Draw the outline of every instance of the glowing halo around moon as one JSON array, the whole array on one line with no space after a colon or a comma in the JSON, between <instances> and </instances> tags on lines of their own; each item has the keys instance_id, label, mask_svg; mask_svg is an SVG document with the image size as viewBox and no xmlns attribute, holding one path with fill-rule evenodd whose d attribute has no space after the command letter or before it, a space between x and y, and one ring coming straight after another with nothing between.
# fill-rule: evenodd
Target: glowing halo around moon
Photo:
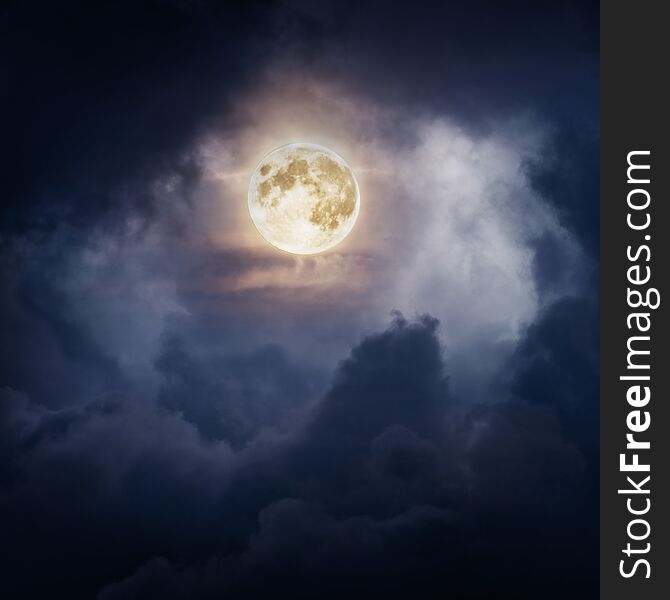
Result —
<instances>
[{"instance_id":1,"label":"glowing halo around moon","mask_svg":"<svg viewBox=\"0 0 670 600\"><path fill-rule=\"evenodd\" d=\"M264 239L280 250L303 255L320 253L332 248L344 240L353 228L360 210L360 192L353 170L338 154L320 145L308 143L293 143L276 148L261 160L251 178L248 195L248 207L252 221Z\"/></svg>"}]
</instances>

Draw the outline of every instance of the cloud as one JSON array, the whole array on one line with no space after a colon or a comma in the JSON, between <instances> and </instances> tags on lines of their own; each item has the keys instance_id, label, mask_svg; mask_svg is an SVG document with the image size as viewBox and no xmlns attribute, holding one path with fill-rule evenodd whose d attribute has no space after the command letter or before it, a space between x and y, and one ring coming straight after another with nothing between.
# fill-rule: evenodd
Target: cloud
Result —
<instances>
[{"instance_id":1,"label":"cloud","mask_svg":"<svg viewBox=\"0 0 670 600\"><path fill-rule=\"evenodd\" d=\"M158 394L159 404L178 413L188 422L194 424L205 438L225 441L236 448L246 445L257 436L266 433L290 430L307 405L313 401L314 387L310 382L314 375L292 364L281 347L269 345L243 356L207 356L203 358L193 356L179 337L165 337L160 353L155 360L156 369L165 379Z\"/></svg>"},{"instance_id":2,"label":"cloud","mask_svg":"<svg viewBox=\"0 0 670 600\"><path fill-rule=\"evenodd\" d=\"M599 336L598 307L594 298L587 297L565 298L550 306L538 321L531 325L511 360L511 391L516 396L534 405L551 407L561 421L564 435L575 442L588 456L592 467L597 470L599 405L595 400L599 397Z\"/></svg>"},{"instance_id":3,"label":"cloud","mask_svg":"<svg viewBox=\"0 0 670 600\"><path fill-rule=\"evenodd\" d=\"M341 365L330 392L321 401L301 433L262 464L255 462L239 470L230 487L231 496L224 503L228 515L238 506L242 522L248 523L247 536L241 548L189 566L159 558L148 562L135 575L103 589L100 599L144 597L161 593L165 598L214 597L229 594L261 598L270 585L276 594L303 598L369 594L395 597L412 592L431 598L430 589L484 599L501 585L513 585L519 598L534 598L540 585L547 597L558 598L567 593L586 598L594 591L597 579L597 530L588 524L598 510L589 486L585 457L563 433L553 406L538 407L518 398L494 407L450 407L434 319L406 322L398 315L389 329L364 340Z\"/></svg>"},{"instance_id":4,"label":"cloud","mask_svg":"<svg viewBox=\"0 0 670 600\"><path fill-rule=\"evenodd\" d=\"M55 588L74 596L91 596L100 583L119 569L129 569L165 548L182 549L187 557L217 537L212 527L217 520L217 500L230 477L235 459L225 442L203 442L196 429L176 415L158 408L151 402L119 396L104 397L78 408L47 410L15 390L4 389L0 427L3 433L2 461L3 493L0 497L2 525L8 553L3 552L3 562L11 567L1 586L12 597L25 597ZM40 577L30 577L37 569Z\"/></svg>"}]
</instances>

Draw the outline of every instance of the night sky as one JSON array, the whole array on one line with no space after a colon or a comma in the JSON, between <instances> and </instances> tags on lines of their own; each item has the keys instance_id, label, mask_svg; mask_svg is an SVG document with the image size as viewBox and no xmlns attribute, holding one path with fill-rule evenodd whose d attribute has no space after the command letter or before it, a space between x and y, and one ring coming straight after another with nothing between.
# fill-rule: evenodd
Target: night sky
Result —
<instances>
[{"instance_id":1,"label":"night sky","mask_svg":"<svg viewBox=\"0 0 670 600\"><path fill-rule=\"evenodd\" d=\"M493 598L533 599L595 598L598 585L598 2L437 2L223 2L168 0L149 2L11 2L0 9L1 204L0 223L0 594L4 598L192 599ZM249 178L259 160L273 148L296 140L321 144L341 154L356 172L361 190L361 216L347 240L322 255L294 256L273 249L255 232L246 207Z\"/></svg>"}]
</instances>

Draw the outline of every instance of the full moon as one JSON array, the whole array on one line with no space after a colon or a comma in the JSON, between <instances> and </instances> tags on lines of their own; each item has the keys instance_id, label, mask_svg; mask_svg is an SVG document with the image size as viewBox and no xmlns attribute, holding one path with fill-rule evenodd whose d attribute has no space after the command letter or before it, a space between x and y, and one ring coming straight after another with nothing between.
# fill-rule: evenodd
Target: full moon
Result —
<instances>
[{"instance_id":1,"label":"full moon","mask_svg":"<svg viewBox=\"0 0 670 600\"><path fill-rule=\"evenodd\" d=\"M277 248L295 254L316 254L332 248L341 242L352 230L360 211L360 196L358 184L351 168L338 154L323 146L307 143L294 143L279 147L268 154L262 159L251 178L248 195L248 205L251 219L264 239Z\"/></svg>"}]
</instances>

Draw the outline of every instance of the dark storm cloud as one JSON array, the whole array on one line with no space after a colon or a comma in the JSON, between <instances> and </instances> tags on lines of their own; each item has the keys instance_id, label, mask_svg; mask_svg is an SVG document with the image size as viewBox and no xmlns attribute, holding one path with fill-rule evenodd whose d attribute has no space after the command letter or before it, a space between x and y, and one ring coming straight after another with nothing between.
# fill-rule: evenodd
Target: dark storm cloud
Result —
<instances>
[{"instance_id":1,"label":"dark storm cloud","mask_svg":"<svg viewBox=\"0 0 670 600\"><path fill-rule=\"evenodd\" d=\"M105 385L113 386L120 384L121 374L119 366L115 359L107 354L95 340L85 324L77 316L66 293L58 289L57 284L43 270L26 276L19 287L18 296L28 310L46 323L60 343L64 355L75 362L95 368L105 381Z\"/></svg>"},{"instance_id":2,"label":"dark storm cloud","mask_svg":"<svg viewBox=\"0 0 670 600\"><path fill-rule=\"evenodd\" d=\"M378 597L412 592L430 598L429 589L444 590L445 576L451 592L486 598L498 585L511 585L519 598L535 598L541 588L545 597L589 597L596 575L595 530L588 528L587 459L561 430L560 418L551 406L535 406L516 398L495 407L458 407L449 396L434 319L408 322L398 316L388 330L365 339L342 364L331 388L302 429L284 442L256 450L251 460L237 459L225 444L208 442L178 416L145 403L114 396L74 411L47 411L13 390L5 390L1 425L3 433L3 478L8 482L2 499L5 543L12 553L2 558L11 568L2 583L9 591L50 589L56 582L73 597L88 596L99 586L146 563L133 577L106 589L101 598L208 598L227 594L263 597L267 589L301 598L369 593ZM27 523L34 535L46 528L50 533L37 549L25 535ZM26 564L40 573L40 578L27 584ZM472 579L473 568L486 573ZM173 563L153 556L169 556Z\"/></svg>"},{"instance_id":3,"label":"dark storm cloud","mask_svg":"<svg viewBox=\"0 0 670 600\"><path fill-rule=\"evenodd\" d=\"M573 118L556 132L542 157L529 163L528 170L531 182L542 197L558 210L559 218L572 230L591 256L597 257L599 253L599 158L598 135L593 121ZM551 271L543 271L539 277L548 277Z\"/></svg>"},{"instance_id":4,"label":"dark storm cloud","mask_svg":"<svg viewBox=\"0 0 670 600\"><path fill-rule=\"evenodd\" d=\"M599 313L597 303L593 297L587 296L576 298L565 298L550 306L541 317L532 325L513 356L511 390L516 396L532 404L551 408L560 420L566 438L574 441L587 454L592 468L597 469L599 405L597 401L599 390L598 370L599 362Z\"/></svg>"},{"instance_id":5,"label":"dark storm cloud","mask_svg":"<svg viewBox=\"0 0 670 600\"><path fill-rule=\"evenodd\" d=\"M3 540L3 596L18 598L46 595L54 597L91 597L101 582L170 547L192 558L216 541L218 527L226 522L217 518L216 499L229 476L232 455L225 444L204 444L196 430L178 417L139 399L120 396L109 396L76 408L49 411L15 390L3 389L1 418L3 494L0 499Z\"/></svg>"},{"instance_id":6,"label":"dark storm cloud","mask_svg":"<svg viewBox=\"0 0 670 600\"><path fill-rule=\"evenodd\" d=\"M351 357L340 364L333 387L324 400L310 429L315 443L329 444L344 437L368 439L383 431L389 424L399 422L410 424L414 430L428 437L436 437L439 433L447 399L447 383L440 357L440 346L434 334L439 323L428 315L416 323L408 323L401 314L396 314L391 328L386 332L369 338L353 349ZM406 401L407 396L414 396L414 401L410 407Z\"/></svg>"},{"instance_id":7,"label":"dark storm cloud","mask_svg":"<svg viewBox=\"0 0 670 600\"><path fill-rule=\"evenodd\" d=\"M340 365L332 387L316 410L316 414L287 458L296 472L296 484L309 499L315 493L319 501L339 510L355 513L359 510L384 512L388 511L387 500L396 505L399 499L385 489L397 477L411 485L423 485L428 493L440 493L440 485L431 488L421 477L424 471L433 476L437 474L434 463L437 448L446 432L446 416L450 401L440 348L436 335L437 321L427 316L415 323L409 323L400 315L396 315L393 325L385 332L369 337L353 350L351 356ZM377 473L381 473L381 485L375 486ZM366 481L370 484L369 489L360 483Z\"/></svg>"},{"instance_id":8,"label":"dark storm cloud","mask_svg":"<svg viewBox=\"0 0 670 600\"><path fill-rule=\"evenodd\" d=\"M282 348L275 345L265 346L247 355L230 357L214 356L201 357L193 356L181 338L173 335L165 338L160 352L155 361L155 368L165 378L158 397L159 404L181 414L185 420L195 425L204 437L224 440L235 448L243 447L264 429L275 431L287 430L291 421L299 417L300 411L314 398L309 371L293 365Z\"/></svg>"},{"instance_id":9,"label":"dark storm cloud","mask_svg":"<svg viewBox=\"0 0 670 600\"><path fill-rule=\"evenodd\" d=\"M57 276L49 269L26 269L22 272L0 267L0 327L7 341L0 349L0 385L9 385L26 392L49 406L64 406L107 389L119 389L125 385L123 375L117 362L93 336L87 323L79 315L68 294L59 285Z\"/></svg>"},{"instance_id":10,"label":"dark storm cloud","mask_svg":"<svg viewBox=\"0 0 670 600\"><path fill-rule=\"evenodd\" d=\"M232 481L226 514L236 511L248 527L244 548L189 568L158 558L149 562L132 577L109 587L100 595L103 599L153 597L175 598L236 596L263 597L266 590L296 598L381 597L442 597L446 590L458 597L488 597L502 585L511 586L518 598L550 597L590 597L595 589L597 538L585 515L593 497L581 491L588 481L586 462L578 447L565 438L552 408L535 407L517 398L499 406L452 410L433 321L429 319L409 324L398 318L389 330L364 340L342 365L331 388L296 441L263 462L243 467Z\"/></svg>"}]
</instances>

